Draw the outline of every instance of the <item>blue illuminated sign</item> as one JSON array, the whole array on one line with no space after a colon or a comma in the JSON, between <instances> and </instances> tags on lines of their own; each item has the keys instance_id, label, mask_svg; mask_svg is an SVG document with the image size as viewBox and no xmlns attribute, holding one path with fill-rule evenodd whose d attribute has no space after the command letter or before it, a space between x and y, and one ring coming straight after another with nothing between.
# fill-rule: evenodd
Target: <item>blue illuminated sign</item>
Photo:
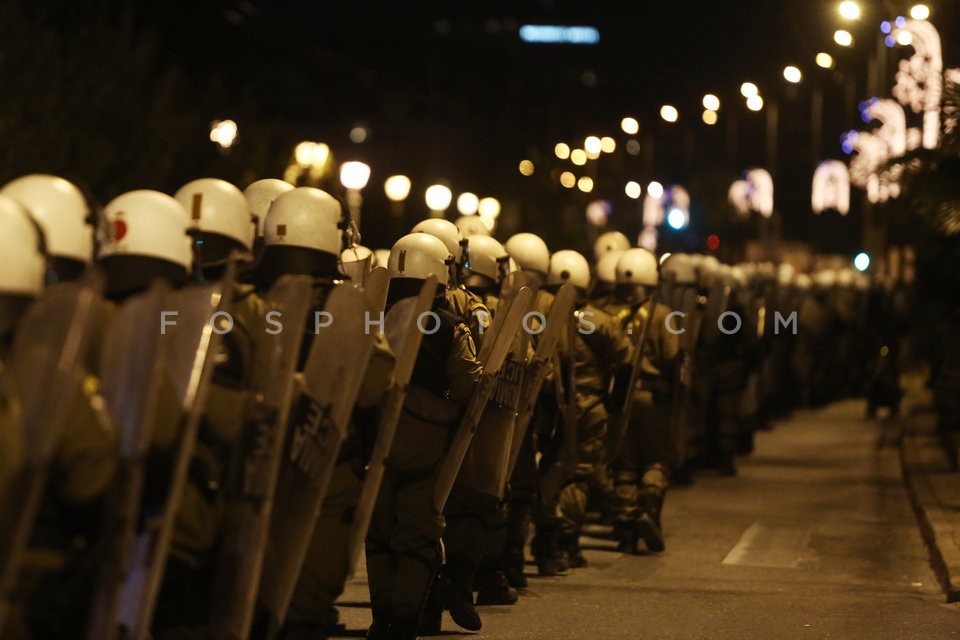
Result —
<instances>
[{"instance_id":1,"label":"blue illuminated sign","mask_svg":"<svg viewBox=\"0 0 960 640\"><path fill-rule=\"evenodd\" d=\"M583 44L588 45L597 44L601 38L599 32L595 27L578 26L535 25L528 24L520 27L519 34L522 41L531 43Z\"/></svg>"}]
</instances>

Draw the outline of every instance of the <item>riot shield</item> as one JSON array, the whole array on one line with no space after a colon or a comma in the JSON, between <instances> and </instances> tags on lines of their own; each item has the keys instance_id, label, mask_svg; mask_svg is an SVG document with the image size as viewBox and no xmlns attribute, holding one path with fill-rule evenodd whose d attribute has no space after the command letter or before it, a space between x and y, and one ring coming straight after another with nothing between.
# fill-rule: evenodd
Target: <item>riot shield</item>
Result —
<instances>
[{"instance_id":1,"label":"riot shield","mask_svg":"<svg viewBox=\"0 0 960 640\"><path fill-rule=\"evenodd\" d=\"M436 293L437 281L436 276L431 276L424 284L418 296L404 299L394 304L384 318L386 338L395 357L393 381L381 409L378 421L376 438L357 505L354 511L348 546L349 567L348 574L352 576L357 568L384 474L386 461L392 446L408 385L419 351L423 335L417 324L419 317L431 308Z\"/></svg>"},{"instance_id":2,"label":"riot shield","mask_svg":"<svg viewBox=\"0 0 960 640\"><path fill-rule=\"evenodd\" d=\"M168 286L157 284L145 293L130 299L121 306L109 327L110 340L105 342L100 358L100 393L108 419L119 435L117 472L111 487L111 497L103 546L105 553L100 565L87 633L89 640L110 640L117 635L116 621L123 586L128 576L143 491L147 455L151 440L164 364L164 344L156 327L169 292Z\"/></svg>"},{"instance_id":3,"label":"riot shield","mask_svg":"<svg viewBox=\"0 0 960 640\"><path fill-rule=\"evenodd\" d=\"M374 337L364 320L375 313L365 292L354 287L339 285L331 290L324 309L330 322L319 326L304 369L304 391L292 406L287 438L284 447L258 597L270 637L276 636L285 618L332 473L335 466L372 348Z\"/></svg>"},{"instance_id":4,"label":"riot shield","mask_svg":"<svg viewBox=\"0 0 960 640\"><path fill-rule=\"evenodd\" d=\"M377 311L384 309L386 302L389 280L389 273L384 267L375 267L368 276L366 283L364 288L373 305L374 310Z\"/></svg>"},{"instance_id":5,"label":"riot shield","mask_svg":"<svg viewBox=\"0 0 960 640\"><path fill-rule=\"evenodd\" d=\"M485 338L478 358L484 365L483 372L440 467L434 494L434 505L438 512L442 513L467 451L475 433L494 387L496 379L517 333L521 331L524 317L533 302L533 292L527 288L522 288L507 305L501 303Z\"/></svg>"},{"instance_id":6,"label":"riot shield","mask_svg":"<svg viewBox=\"0 0 960 640\"><path fill-rule=\"evenodd\" d=\"M533 416L542 385L549 371L549 366L560 341L573 319L573 311L576 299L576 290L572 285L564 284L557 292L553 303L547 315L544 330L539 334L535 350L525 372L521 397L521 405L515 425L506 476L511 476L518 460L522 443Z\"/></svg>"},{"instance_id":7,"label":"riot shield","mask_svg":"<svg viewBox=\"0 0 960 640\"><path fill-rule=\"evenodd\" d=\"M629 379L621 406L617 408L613 416L613 421L616 426L615 430L616 438L612 453L609 459L611 463L619 457L626 443L637 379L642 365L644 346L655 312L657 301L657 290L651 292L647 304L639 308L638 312L642 315L643 321L639 334L634 343Z\"/></svg>"},{"instance_id":8,"label":"riot shield","mask_svg":"<svg viewBox=\"0 0 960 640\"><path fill-rule=\"evenodd\" d=\"M81 281L53 286L27 311L16 332L12 352L4 372L10 376L6 382L22 408L19 424L23 449L23 460L11 479L4 513L0 513L0 634L5 626L7 603L14 594L24 553L28 545L42 500L50 465L83 377L83 366L91 336L93 316L102 291L102 281L96 273L89 271Z\"/></svg>"},{"instance_id":9,"label":"riot shield","mask_svg":"<svg viewBox=\"0 0 960 640\"><path fill-rule=\"evenodd\" d=\"M293 387L293 378L309 313L313 282L311 277L287 275L276 282L263 298L266 319L282 320L283 329L269 329L256 339L251 382L252 401L246 410L238 464L231 475L226 490L228 500L225 531L214 586L210 625L216 638L244 639L249 635L254 613L257 592L266 545Z\"/></svg>"},{"instance_id":10,"label":"riot shield","mask_svg":"<svg viewBox=\"0 0 960 640\"><path fill-rule=\"evenodd\" d=\"M165 298L163 315L154 321L165 355L164 378L173 388L180 410L178 422L171 433L171 440L158 447L155 436L153 444L158 464L149 464L143 482L154 489L145 493L140 508L131 566L122 593L118 621L123 637L141 640L148 637L155 603L162 581L176 516L187 480L187 471L195 446L198 427L210 386L220 335L230 329L227 308L233 294L233 266L222 281L200 286L193 286L172 292ZM154 431L170 427L157 423Z\"/></svg>"},{"instance_id":11,"label":"riot shield","mask_svg":"<svg viewBox=\"0 0 960 640\"><path fill-rule=\"evenodd\" d=\"M462 464L456 483L466 488L471 493L490 496L496 504L502 499L508 477L506 475L517 415L519 410L529 337L527 331L520 331L515 335L509 352L496 378L488 402ZM525 278L514 278L521 274L517 271L505 280L502 287L497 312L508 308L517 303L515 299L518 293L523 290ZM534 291L530 288L529 304L523 311L524 316L531 311L535 301Z\"/></svg>"}]
</instances>

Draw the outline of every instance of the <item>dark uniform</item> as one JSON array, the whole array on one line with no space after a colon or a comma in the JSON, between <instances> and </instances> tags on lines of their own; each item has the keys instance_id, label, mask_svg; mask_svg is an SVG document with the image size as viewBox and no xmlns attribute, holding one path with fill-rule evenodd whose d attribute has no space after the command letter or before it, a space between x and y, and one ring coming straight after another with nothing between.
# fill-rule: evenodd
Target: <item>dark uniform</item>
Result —
<instances>
[{"instance_id":1,"label":"dark uniform","mask_svg":"<svg viewBox=\"0 0 960 640\"><path fill-rule=\"evenodd\" d=\"M368 637L390 637L391 632L414 638L426 598L440 561L439 542L444 529L444 518L435 509L434 493L438 472L454 430L482 372L470 330L443 302L434 308L442 320L437 333L425 335L407 392L367 540L366 549L368 577L373 613L373 624Z\"/></svg>"},{"instance_id":2,"label":"dark uniform","mask_svg":"<svg viewBox=\"0 0 960 640\"><path fill-rule=\"evenodd\" d=\"M638 533L652 551L663 551L662 535L660 531L660 513L669 481L669 464L673 457L673 446L671 438L672 398L675 373L674 368L679 350L679 335L667 330L666 321L672 310L667 305L655 304L653 318L649 318L649 302L614 305L609 309L632 340L638 340L645 323L650 323L643 345L636 345L644 350L637 376L639 384L631 391L634 395L626 441L620 444L619 454L614 462L614 483L619 502L624 506L617 519L626 551L632 551Z\"/></svg>"},{"instance_id":3,"label":"dark uniform","mask_svg":"<svg viewBox=\"0 0 960 640\"><path fill-rule=\"evenodd\" d=\"M590 304L576 312L577 328L572 341L574 379L577 407L577 457L575 470L561 492L559 502L563 521L561 538L574 564L582 563L578 549L578 539L587 514L587 505L591 490L598 491L609 500L614 498L613 484L608 471L608 412L605 404L613 375L619 369L629 364L631 345L614 318L604 311ZM623 510L616 506L615 511L620 514Z\"/></svg>"}]
</instances>

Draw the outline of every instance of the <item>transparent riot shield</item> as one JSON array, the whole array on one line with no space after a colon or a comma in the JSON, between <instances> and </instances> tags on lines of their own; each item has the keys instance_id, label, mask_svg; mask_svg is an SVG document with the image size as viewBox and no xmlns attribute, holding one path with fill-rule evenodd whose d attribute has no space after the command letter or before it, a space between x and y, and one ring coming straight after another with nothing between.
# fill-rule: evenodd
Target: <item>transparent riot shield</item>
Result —
<instances>
[{"instance_id":1,"label":"transparent riot shield","mask_svg":"<svg viewBox=\"0 0 960 640\"><path fill-rule=\"evenodd\" d=\"M354 287L341 285L332 288L325 305L325 319L313 342L304 371L304 391L292 406L288 432L284 448L258 598L267 621L268 635L274 637L278 634L291 600L316 522L348 425L374 341L374 334L366 319L378 314L365 292Z\"/></svg>"},{"instance_id":2,"label":"transparent riot shield","mask_svg":"<svg viewBox=\"0 0 960 640\"><path fill-rule=\"evenodd\" d=\"M364 288L373 305L373 308L378 311L384 309L386 302L389 280L389 275L387 270L382 267L375 267L369 274Z\"/></svg>"},{"instance_id":3,"label":"transparent riot shield","mask_svg":"<svg viewBox=\"0 0 960 640\"><path fill-rule=\"evenodd\" d=\"M478 358L484 366L483 372L440 467L434 493L434 505L438 512L442 513L461 467L464 458L480 422L494 388L494 384L505 361L515 337L521 331L524 317L533 303L533 292L527 288L522 288L507 304L502 300L481 348Z\"/></svg>"},{"instance_id":4,"label":"transparent riot shield","mask_svg":"<svg viewBox=\"0 0 960 640\"><path fill-rule=\"evenodd\" d=\"M187 287L170 293L164 302L164 310L155 323L165 355L164 379L172 386L181 413L178 422L171 431L169 439L164 435L159 446L156 434L152 443L157 463L148 465L144 482L155 490L147 492L141 504L131 566L123 590L118 620L122 636L142 640L148 637L155 603L162 581L176 516L187 480L188 466L195 447L198 427L210 386L220 336L233 328L228 309L233 293L233 269L224 280L207 285ZM167 431L171 426L157 423L154 429Z\"/></svg>"},{"instance_id":5,"label":"transparent riot shield","mask_svg":"<svg viewBox=\"0 0 960 640\"><path fill-rule=\"evenodd\" d=\"M524 373L526 368L529 337L526 331L522 330L514 335L510 350L496 378L487 404L463 462L456 482L470 492L490 496L497 503L502 499L508 477L507 473L516 422L521 400ZM520 271L505 279L501 291L497 313L518 304L515 297L524 289L522 284L526 279L520 277ZM535 303L535 295L531 288L529 302L522 312L524 317L532 310Z\"/></svg>"},{"instance_id":6,"label":"transparent riot shield","mask_svg":"<svg viewBox=\"0 0 960 640\"><path fill-rule=\"evenodd\" d=\"M80 282L59 284L48 289L32 306L21 321L15 335L13 349L3 372L9 377L4 381L20 406L19 434L23 458L12 478L4 513L0 514L0 634L3 630L8 602L14 594L24 553L28 545L42 500L50 464L84 375L83 365L92 332L92 321L97 305L101 303L102 281L95 272L89 271Z\"/></svg>"},{"instance_id":7,"label":"transparent riot shield","mask_svg":"<svg viewBox=\"0 0 960 640\"><path fill-rule=\"evenodd\" d=\"M91 640L111 640L117 636L116 621L123 587L128 577L142 499L147 456L155 420L158 396L164 368L164 347L157 325L169 293L168 287L157 284L145 293L123 303L110 323L109 336L100 355L100 395L107 420L117 430L119 461L111 490L110 507L106 521L104 548L105 554L100 564L87 636Z\"/></svg>"},{"instance_id":8,"label":"transparent riot shield","mask_svg":"<svg viewBox=\"0 0 960 640\"><path fill-rule=\"evenodd\" d=\"M256 337L251 386L252 401L245 411L245 422L241 435L240 461L228 482L226 524L214 587L210 626L216 638L244 639L250 634L269 528L293 388L293 378L310 308L313 280L307 276L284 276L266 293L262 310L267 321L264 333Z\"/></svg>"},{"instance_id":9,"label":"transparent riot shield","mask_svg":"<svg viewBox=\"0 0 960 640\"><path fill-rule=\"evenodd\" d=\"M542 385L550 369L550 364L560 341L572 321L576 295L573 285L565 284L558 290L546 318L545 327L538 337L535 350L524 375L520 409L515 425L506 476L510 477L517 463L522 443L534 413Z\"/></svg>"},{"instance_id":10,"label":"transparent riot shield","mask_svg":"<svg viewBox=\"0 0 960 640\"><path fill-rule=\"evenodd\" d=\"M354 511L349 541L349 575L354 574L364 549L364 543L384 475L386 461L392 446L408 385L417 359L423 335L418 328L418 319L432 307L437 287L437 279L432 275L424 284L418 296L399 300L386 314L384 320L386 338L395 357L393 381L381 409L378 421L376 438L357 505Z\"/></svg>"}]
</instances>

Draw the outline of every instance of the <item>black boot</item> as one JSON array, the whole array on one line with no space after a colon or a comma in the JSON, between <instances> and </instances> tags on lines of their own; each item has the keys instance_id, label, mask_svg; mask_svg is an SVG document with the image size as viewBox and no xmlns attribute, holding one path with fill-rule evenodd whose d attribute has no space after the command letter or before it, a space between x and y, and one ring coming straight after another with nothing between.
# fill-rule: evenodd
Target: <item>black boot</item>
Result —
<instances>
[{"instance_id":1,"label":"black boot","mask_svg":"<svg viewBox=\"0 0 960 640\"><path fill-rule=\"evenodd\" d=\"M513 605L518 601L519 595L516 589L511 587L503 571L496 570L492 571L481 571L477 577L477 584L478 590L476 601L477 606L498 605Z\"/></svg>"},{"instance_id":2,"label":"black boot","mask_svg":"<svg viewBox=\"0 0 960 640\"><path fill-rule=\"evenodd\" d=\"M638 544L638 533L636 523L631 521L618 521L615 525L615 534L618 540L617 550L628 555L639 555Z\"/></svg>"},{"instance_id":3,"label":"black boot","mask_svg":"<svg viewBox=\"0 0 960 640\"><path fill-rule=\"evenodd\" d=\"M440 570L440 575L434 586L434 590L443 606L450 614L454 622L459 626L470 631L479 631L482 626L482 621L474 605L472 591L458 580L453 579L448 573L450 567L445 567Z\"/></svg>"},{"instance_id":4,"label":"black boot","mask_svg":"<svg viewBox=\"0 0 960 640\"><path fill-rule=\"evenodd\" d=\"M558 536L557 530L552 528L542 528L537 531L532 544L534 554L538 569L538 574L543 577L548 577L560 575L566 573L568 569L565 559L561 562Z\"/></svg>"},{"instance_id":5,"label":"black boot","mask_svg":"<svg viewBox=\"0 0 960 640\"><path fill-rule=\"evenodd\" d=\"M568 566L573 569L586 567L588 563L582 552L580 545L580 532L578 530L571 533L564 534L560 540L560 544L566 557Z\"/></svg>"},{"instance_id":6,"label":"black boot","mask_svg":"<svg viewBox=\"0 0 960 640\"><path fill-rule=\"evenodd\" d=\"M376 610L373 611L373 619L366 635L367 640L390 640L394 637L393 632L393 625L391 616L385 612Z\"/></svg>"},{"instance_id":7,"label":"black boot","mask_svg":"<svg viewBox=\"0 0 960 640\"><path fill-rule=\"evenodd\" d=\"M394 620L391 626L392 635L388 636L389 640L418 640L419 635L424 635L418 632L418 620Z\"/></svg>"},{"instance_id":8,"label":"black boot","mask_svg":"<svg viewBox=\"0 0 960 640\"><path fill-rule=\"evenodd\" d=\"M663 495L648 493L641 496L641 514L637 522L637 532L644 541L648 549L653 552L663 552L665 547L660 520L660 516L663 502Z\"/></svg>"},{"instance_id":9,"label":"black boot","mask_svg":"<svg viewBox=\"0 0 960 640\"><path fill-rule=\"evenodd\" d=\"M504 559L504 573L510 586L516 589L524 589L528 587L528 581L524 573L525 565L525 555L523 547L516 549L507 549Z\"/></svg>"},{"instance_id":10,"label":"black boot","mask_svg":"<svg viewBox=\"0 0 960 640\"><path fill-rule=\"evenodd\" d=\"M442 615L444 608L439 591L439 586L440 578L438 577L431 588L422 612L418 622L417 630L420 636L434 636L441 634L442 619Z\"/></svg>"}]
</instances>

